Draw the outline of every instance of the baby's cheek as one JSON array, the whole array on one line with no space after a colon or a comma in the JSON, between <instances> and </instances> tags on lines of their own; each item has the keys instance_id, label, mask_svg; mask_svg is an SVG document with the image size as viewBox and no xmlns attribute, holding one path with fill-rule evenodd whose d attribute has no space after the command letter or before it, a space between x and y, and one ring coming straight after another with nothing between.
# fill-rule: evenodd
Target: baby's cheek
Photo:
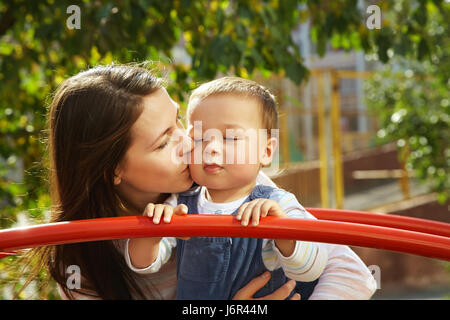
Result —
<instances>
[{"instance_id":1,"label":"baby's cheek","mask_svg":"<svg viewBox=\"0 0 450 320\"><path fill-rule=\"evenodd\" d=\"M190 174L192 178L195 182L199 183L198 180L201 179L201 174L203 166L202 164L195 164L191 163L189 166Z\"/></svg>"},{"instance_id":2,"label":"baby's cheek","mask_svg":"<svg viewBox=\"0 0 450 320\"><path fill-rule=\"evenodd\" d=\"M251 183L256 180L259 170L259 166L257 165L251 165L245 164L243 165L235 165L231 168L228 167L228 171L229 173L232 177L232 179L236 185L240 185L242 186Z\"/></svg>"},{"instance_id":3,"label":"baby's cheek","mask_svg":"<svg viewBox=\"0 0 450 320\"><path fill-rule=\"evenodd\" d=\"M223 155L225 163L231 165L242 165L251 164L255 162L255 160L253 156L252 151L248 145L245 142L240 141L231 143L225 145Z\"/></svg>"}]
</instances>

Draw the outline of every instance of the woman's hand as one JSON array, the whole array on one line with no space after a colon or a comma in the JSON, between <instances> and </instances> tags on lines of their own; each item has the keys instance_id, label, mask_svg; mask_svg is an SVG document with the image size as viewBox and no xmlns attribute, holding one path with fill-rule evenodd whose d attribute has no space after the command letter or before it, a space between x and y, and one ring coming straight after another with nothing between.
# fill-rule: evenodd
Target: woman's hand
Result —
<instances>
[{"instance_id":1,"label":"woman's hand","mask_svg":"<svg viewBox=\"0 0 450 320\"><path fill-rule=\"evenodd\" d=\"M291 280L287 282L282 286L278 289L272 293L266 296L259 298L253 298L254 294L266 284L269 280L271 276L270 272L266 272L261 275L253 279L245 286L238 291L233 298L233 300L283 300L287 298L295 287L295 281ZM289 300L300 300L300 295L296 292Z\"/></svg>"}]
</instances>

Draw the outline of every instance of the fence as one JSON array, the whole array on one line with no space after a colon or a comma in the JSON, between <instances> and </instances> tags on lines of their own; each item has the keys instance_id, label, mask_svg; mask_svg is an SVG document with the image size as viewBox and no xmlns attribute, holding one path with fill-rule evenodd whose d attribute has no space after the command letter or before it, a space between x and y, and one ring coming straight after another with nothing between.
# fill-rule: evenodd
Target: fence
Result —
<instances>
[{"instance_id":1,"label":"fence","mask_svg":"<svg viewBox=\"0 0 450 320\"><path fill-rule=\"evenodd\" d=\"M303 198L308 205L315 205L319 204L324 208L343 208L345 189L344 156L369 150L375 146L374 140L378 126L376 117L368 112L364 105L362 90L362 81L371 77L371 72L365 71L322 69L320 70L311 70L309 81L301 86L297 86L288 80L279 76L268 79L261 78L255 79L264 84L274 92L277 98L280 110L280 172L270 175L283 187L293 192L301 199ZM404 193L405 198L409 197L408 175L401 162L397 168L385 168L377 166L378 170L389 169L399 169L396 173ZM355 174L354 179L375 179L392 177L392 172L388 171L383 174L368 171L374 168L369 167Z\"/></svg>"}]
</instances>

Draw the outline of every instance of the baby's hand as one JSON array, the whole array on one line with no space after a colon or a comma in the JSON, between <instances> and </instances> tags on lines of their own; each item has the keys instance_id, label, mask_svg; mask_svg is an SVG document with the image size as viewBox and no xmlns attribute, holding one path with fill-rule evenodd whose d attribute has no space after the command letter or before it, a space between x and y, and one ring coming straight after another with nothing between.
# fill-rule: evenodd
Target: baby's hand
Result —
<instances>
[{"instance_id":1,"label":"baby's hand","mask_svg":"<svg viewBox=\"0 0 450 320\"><path fill-rule=\"evenodd\" d=\"M268 215L273 216L287 216L276 201L271 200L267 199L256 199L249 202L244 203L239 209L236 218L241 221L242 226L247 226L251 218L253 227L259 224L260 217L264 217Z\"/></svg>"},{"instance_id":2,"label":"baby's hand","mask_svg":"<svg viewBox=\"0 0 450 320\"><path fill-rule=\"evenodd\" d=\"M159 224L162 216L165 223L170 223L173 214L179 215L183 215L187 214L188 210L187 205L181 204L174 208L172 206L163 204L157 204L149 203L146 207L143 215L148 217L153 218L153 224Z\"/></svg>"}]
</instances>

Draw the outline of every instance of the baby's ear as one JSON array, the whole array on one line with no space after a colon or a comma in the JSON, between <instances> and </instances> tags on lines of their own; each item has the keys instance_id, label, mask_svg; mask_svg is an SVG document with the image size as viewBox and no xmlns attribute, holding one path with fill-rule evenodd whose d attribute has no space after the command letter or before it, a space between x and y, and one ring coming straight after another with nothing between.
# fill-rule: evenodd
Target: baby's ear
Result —
<instances>
[{"instance_id":1,"label":"baby's ear","mask_svg":"<svg viewBox=\"0 0 450 320\"><path fill-rule=\"evenodd\" d=\"M263 153L261 157L260 162L262 166L267 166L271 164L274 155L278 144L278 140L274 137L270 137L272 138L268 139Z\"/></svg>"}]
</instances>

